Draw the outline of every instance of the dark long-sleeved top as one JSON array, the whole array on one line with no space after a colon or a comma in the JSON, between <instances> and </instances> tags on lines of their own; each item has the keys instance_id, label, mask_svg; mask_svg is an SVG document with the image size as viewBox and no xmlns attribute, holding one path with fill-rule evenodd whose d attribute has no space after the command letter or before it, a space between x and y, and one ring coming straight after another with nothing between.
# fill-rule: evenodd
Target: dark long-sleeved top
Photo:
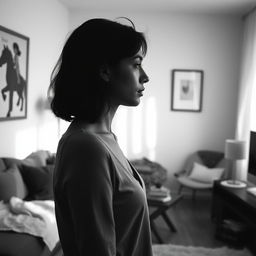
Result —
<instances>
[{"instance_id":1,"label":"dark long-sleeved top","mask_svg":"<svg viewBox=\"0 0 256 256\"><path fill-rule=\"evenodd\" d=\"M54 179L55 209L60 239L65 256L84 256L88 255L103 256L152 256L151 237L148 210L144 184L143 181L137 172L123 155L113 134L111 133L93 133L86 131L81 128L72 128L72 124L60 140L57 152Z\"/></svg>"}]
</instances>

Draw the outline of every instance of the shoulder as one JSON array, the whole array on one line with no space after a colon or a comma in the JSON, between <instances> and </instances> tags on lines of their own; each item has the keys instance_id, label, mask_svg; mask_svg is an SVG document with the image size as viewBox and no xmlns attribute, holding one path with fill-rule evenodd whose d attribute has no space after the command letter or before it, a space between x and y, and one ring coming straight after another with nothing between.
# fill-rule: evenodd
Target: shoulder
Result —
<instances>
[{"instance_id":1,"label":"shoulder","mask_svg":"<svg viewBox=\"0 0 256 256\"><path fill-rule=\"evenodd\" d=\"M65 134L62 138L60 142L57 155L57 159L59 164L58 173L61 172L63 176L65 181L72 186L75 184L88 184L88 182L92 185L99 185L102 181L104 185L106 182L111 183L110 180L112 180L112 159L108 151L96 135L81 131L73 133Z\"/></svg>"},{"instance_id":2,"label":"shoulder","mask_svg":"<svg viewBox=\"0 0 256 256\"><path fill-rule=\"evenodd\" d=\"M60 144L62 145L63 149L63 153L71 153L72 155L75 153L89 154L91 156L108 156L109 154L108 150L106 148L102 142L97 138L97 136L91 133L82 131L75 131L77 132L69 133L65 134L61 140Z\"/></svg>"}]
</instances>

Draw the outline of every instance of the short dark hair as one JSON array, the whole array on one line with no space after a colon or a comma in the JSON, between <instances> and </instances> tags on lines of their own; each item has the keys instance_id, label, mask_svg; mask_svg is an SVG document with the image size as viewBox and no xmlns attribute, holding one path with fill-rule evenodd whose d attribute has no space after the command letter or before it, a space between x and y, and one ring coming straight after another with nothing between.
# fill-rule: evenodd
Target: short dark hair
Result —
<instances>
[{"instance_id":1,"label":"short dark hair","mask_svg":"<svg viewBox=\"0 0 256 256\"><path fill-rule=\"evenodd\" d=\"M16 49L17 51L17 55L20 56L21 54L21 50L20 52L19 46L15 41L13 44L13 49Z\"/></svg>"},{"instance_id":2,"label":"short dark hair","mask_svg":"<svg viewBox=\"0 0 256 256\"><path fill-rule=\"evenodd\" d=\"M67 121L71 121L76 118L92 123L98 120L107 105L108 99L108 86L104 86L106 82L100 77L100 68L104 65L115 65L125 58L131 57L141 49L145 56L148 47L143 33L137 32L134 27L118 23L118 22L105 19L90 19L74 30L66 41L59 59L52 73L49 91L53 93L53 97L51 101L51 109L56 116Z\"/></svg>"}]
</instances>

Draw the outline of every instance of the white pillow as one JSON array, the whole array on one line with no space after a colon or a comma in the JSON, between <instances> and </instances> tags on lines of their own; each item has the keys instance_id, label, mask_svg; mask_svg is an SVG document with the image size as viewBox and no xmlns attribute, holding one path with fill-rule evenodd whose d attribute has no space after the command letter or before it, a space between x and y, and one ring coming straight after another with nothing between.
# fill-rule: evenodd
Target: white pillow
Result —
<instances>
[{"instance_id":1,"label":"white pillow","mask_svg":"<svg viewBox=\"0 0 256 256\"><path fill-rule=\"evenodd\" d=\"M189 176L191 179L205 183L211 183L215 180L216 180L220 179L224 171L224 168L209 168L198 163L194 162L194 165L192 170Z\"/></svg>"}]
</instances>

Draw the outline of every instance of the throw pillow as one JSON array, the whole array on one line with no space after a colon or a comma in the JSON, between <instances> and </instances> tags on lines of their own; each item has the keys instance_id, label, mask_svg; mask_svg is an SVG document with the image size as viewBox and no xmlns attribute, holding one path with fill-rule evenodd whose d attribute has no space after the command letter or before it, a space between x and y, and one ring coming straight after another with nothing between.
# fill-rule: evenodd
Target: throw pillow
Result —
<instances>
[{"instance_id":1,"label":"throw pillow","mask_svg":"<svg viewBox=\"0 0 256 256\"><path fill-rule=\"evenodd\" d=\"M37 151L32 153L28 156L22 161L24 165L37 166L44 166L46 165L46 161L49 156L49 152L45 150L39 150Z\"/></svg>"},{"instance_id":2,"label":"throw pillow","mask_svg":"<svg viewBox=\"0 0 256 256\"><path fill-rule=\"evenodd\" d=\"M27 196L28 192L27 188L19 171L19 170L16 165L11 165L5 172L1 172L0 175L0 200L2 200L6 202L8 202L11 197L14 196L23 199Z\"/></svg>"},{"instance_id":3,"label":"throw pillow","mask_svg":"<svg viewBox=\"0 0 256 256\"><path fill-rule=\"evenodd\" d=\"M203 164L209 168L213 168L214 167L223 159L224 155L224 153L215 151L203 150L199 151L198 150L198 154Z\"/></svg>"},{"instance_id":4,"label":"throw pillow","mask_svg":"<svg viewBox=\"0 0 256 256\"><path fill-rule=\"evenodd\" d=\"M15 165L19 168L22 162L22 160L16 158L6 157L5 158L1 158L3 159L6 166L8 168L14 165Z\"/></svg>"},{"instance_id":5,"label":"throw pillow","mask_svg":"<svg viewBox=\"0 0 256 256\"><path fill-rule=\"evenodd\" d=\"M0 158L0 172L5 171L6 167L2 158Z\"/></svg>"},{"instance_id":6,"label":"throw pillow","mask_svg":"<svg viewBox=\"0 0 256 256\"><path fill-rule=\"evenodd\" d=\"M209 168L200 164L195 162L192 170L190 176L189 174L189 178L193 179L193 180L205 183L211 183L215 180L220 179L224 171L224 168Z\"/></svg>"},{"instance_id":7,"label":"throw pillow","mask_svg":"<svg viewBox=\"0 0 256 256\"><path fill-rule=\"evenodd\" d=\"M54 164L56 160L56 154L53 153L51 154L50 155L46 160L46 164L49 165L54 165Z\"/></svg>"},{"instance_id":8,"label":"throw pillow","mask_svg":"<svg viewBox=\"0 0 256 256\"><path fill-rule=\"evenodd\" d=\"M53 199L53 171L49 168L47 166L37 167L23 164L20 169L23 178L28 188L29 194L29 199L32 200L48 200Z\"/></svg>"}]
</instances>

